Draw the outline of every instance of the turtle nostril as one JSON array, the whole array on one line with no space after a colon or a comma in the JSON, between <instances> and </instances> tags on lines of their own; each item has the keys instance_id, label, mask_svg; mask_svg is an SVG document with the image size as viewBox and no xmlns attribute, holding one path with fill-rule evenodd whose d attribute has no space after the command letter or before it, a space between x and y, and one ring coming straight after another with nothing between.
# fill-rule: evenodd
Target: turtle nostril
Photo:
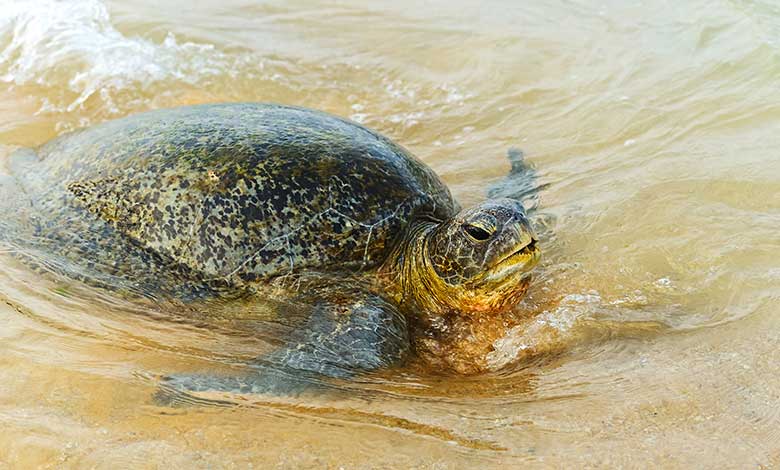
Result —
<instances>
[{"instance_id":1,"label":"turtle nostril","mask_svg":"<svg viewBox=\"0 0 780 470\"><path fill-rule=\"evenodd\" d=\"M473 225L465 225L464 229L467 233L470 236L474 239L478 241L485 241L491 237L492 233L481 227Z\"/></svg>"}]
</instances>

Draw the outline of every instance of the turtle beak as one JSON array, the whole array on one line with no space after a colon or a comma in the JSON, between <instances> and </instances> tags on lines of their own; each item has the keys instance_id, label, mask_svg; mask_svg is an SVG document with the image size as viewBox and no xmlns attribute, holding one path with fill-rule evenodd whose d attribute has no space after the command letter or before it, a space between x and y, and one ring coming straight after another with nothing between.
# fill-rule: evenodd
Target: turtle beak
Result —
<instances>
[{"instance_id":1,"label":"turtle beak","mask_svg":"<svg viewBox=\"0 0 780 470\"><path fill-rule=\"evenodd\" d=\"M509 278L522 273L526 273L532 270L538 263L541 257L541 252L537 246L536 240L534 240L523 246L516 251L511 253L505 257L499 262L489 269L485 280L491 282Z\"/></svg>"},{"instance_id":2,"label":"turtle beak","mask_svg":"<svg viewBox=\"0 0 780 470\"><path fill-rule=\"evenodd\" d=\"M517 241L515 245L508 254L501 259L495 264L499 264L518 255L530 255L534 253L538 253L539 251L537 244L537 240L532 231L525 229L525 226L516 231L518 232L516 237Z\"/></svg>"}]
</instances>

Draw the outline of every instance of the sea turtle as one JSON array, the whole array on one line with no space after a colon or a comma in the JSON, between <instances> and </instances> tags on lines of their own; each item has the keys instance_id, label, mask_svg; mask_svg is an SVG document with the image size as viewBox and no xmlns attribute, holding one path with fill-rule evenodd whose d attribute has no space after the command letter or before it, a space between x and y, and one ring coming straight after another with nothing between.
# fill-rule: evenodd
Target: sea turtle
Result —
<instances>
[{"instance_id":1,"label":"sea turtle","mask_svg":"<svg viewBox=\"0 0 780 470\"><path fill-rule=\"evenodd\" d=\"M493 318L515 305L525 292L540 252L522 203L513 198L494 198L463 211L436 174L402 147L356 123L318 111L274 104L239 103L189 106L137 114L61 136L35 150L18 150L10 159L11 176L0 181L5 215L0 237L50 269L112 289L135 295L195 302L203 298L263 295L269 291L312 307L307 323L297 327L287 345L262 361L271 365L244 377L178 376L167 380L178 388L254 391L285 391L295 387L298 372L340 377L400 363L412 350L423 350L457 372L472 372L467 363L446 358L447 342L457 342L463 328ZM516 187L529 189L528 170L519 153L510 154Z\"/></svg>"}]
</instances>

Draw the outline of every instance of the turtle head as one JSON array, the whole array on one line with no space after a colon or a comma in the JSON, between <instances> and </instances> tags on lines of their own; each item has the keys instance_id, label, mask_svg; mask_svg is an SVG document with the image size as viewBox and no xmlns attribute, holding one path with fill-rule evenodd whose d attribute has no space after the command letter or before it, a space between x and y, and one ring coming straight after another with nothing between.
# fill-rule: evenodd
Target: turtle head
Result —
<instances>
[{"instance_id":1,"label":"turtle head","mask_svg":"<svg viewBox=\"0 0 780 470\"><path fill-rule=\"evenodd\" d=\"M425 235L422 248L422 258L417 264L418 291L415 296L427 307L459 312L466 315L480 313L500 312L514 306L524 294L530 281L530 272L540 259L540 250L522 204L509 198L488 201L460 212Z\"/></svg>"}]
</instances>

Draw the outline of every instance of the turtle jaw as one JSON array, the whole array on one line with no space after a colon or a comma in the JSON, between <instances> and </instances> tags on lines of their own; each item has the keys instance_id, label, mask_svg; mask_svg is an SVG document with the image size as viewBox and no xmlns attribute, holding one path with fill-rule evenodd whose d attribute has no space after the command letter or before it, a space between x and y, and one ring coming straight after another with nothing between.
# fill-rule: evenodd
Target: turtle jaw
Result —
<instances>
[{"instance_id":1,"label":"turtle jaw","mask_svg":"<svg viewBox=\"0 0 780 470\"><path fill-rule=\"evenodd\" d=\"M477 283L494 283L501 284L512 281L516 274L524 274L530 272L539 262L541 255L537 240L530 236L522 239L516 246L515 249L501 259L488 269Z\"/></svg>"},{"instance_id":2,"label":"turtle jaw","mask_svg":"<svg viewBox=\"0 0 780 470\"><path fill-rule=\"evenodd\" d=\"M512 308L522 299L528 289L532 276L531 272L540 260L541 252L537 242L532 236L522 238L508 254L495 263L481 275L469 282L460 301L460 311L469 314L482 314L499 313Z\"/></svg>"}]
</instances>

